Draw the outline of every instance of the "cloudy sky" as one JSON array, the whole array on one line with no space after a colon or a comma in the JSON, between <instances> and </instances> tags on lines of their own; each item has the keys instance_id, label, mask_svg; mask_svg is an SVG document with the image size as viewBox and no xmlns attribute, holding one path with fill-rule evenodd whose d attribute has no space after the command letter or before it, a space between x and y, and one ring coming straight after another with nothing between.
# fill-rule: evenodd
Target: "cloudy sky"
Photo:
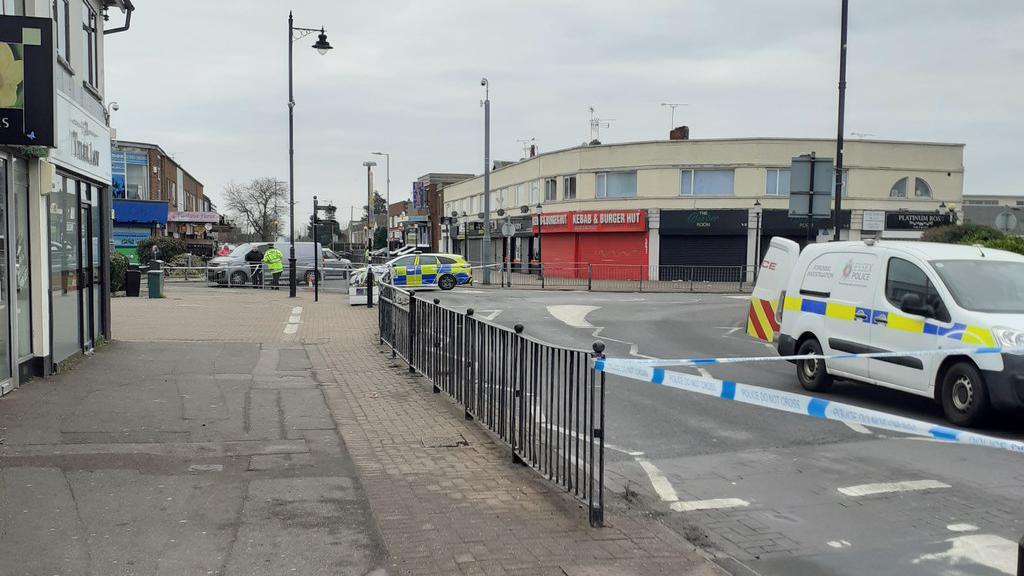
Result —
<instances>
[{"instance_id":1,"label":"cloudy sky","mask_svg":"<svg viewBox=\"0 0 1024 576\"><path fill-rule=\"evenodd\" d=\"M364 160L380 160L379 190L383 193L383 159L370 156L371 151L391 152L391 201L408 197L413 179L428 172L482 172L482 75L492 82L492 158L512 160L522 157L521 139L535 138L541 152L577 145L589 137L588 105L615 122L600 135L605 143L666 138L670 112L660 102L688 102L676 112L676 123L690 125L693 138L760 136L835 137L840 0L377 0L368 3L333 0L219 0L201 3L138 0L130 32L107 37L106 97L121 104L112 121L121 139L157 142L205 185L206 192L217 202L225 184L267 175L287 180L287 13L294 9L297 27L325 27L334 50L323 57L310 48L315 36L295 42L296 211L308 215L313 193L336 204L344 215L366 195ZM965 193L1024 193L1024 187L1009 168L1020 163L1019 133L1024 132L1024 3L1019 0L851 0L846 130L879 138L967 143Z\"/></svg>"}]
</instances>

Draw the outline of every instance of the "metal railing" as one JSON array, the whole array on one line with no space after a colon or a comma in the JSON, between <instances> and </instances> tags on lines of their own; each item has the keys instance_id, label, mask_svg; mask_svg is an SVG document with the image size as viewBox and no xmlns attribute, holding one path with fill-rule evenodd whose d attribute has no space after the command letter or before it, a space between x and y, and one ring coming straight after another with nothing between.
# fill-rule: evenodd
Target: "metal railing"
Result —
<instances>
[{"instance_id":1,"label":"metal railing","mask_svg":"<svg viewBox=\"0 0 1024 576\"><path fill-rule=\"evenodd\" d=\"M513 265L512 269L504 268L492 272L491 279L493 287L556 289L567 289L595 291L684 292L750 292L753 288L753 266L699 266L665 265L656 266L620 264L595 264L566 262L562 263L534 263L527 265Z\"/></svg>"},{"instance_id":2,"label":"metal railing","mask_svg":"<svg viewBox=\"0 0 1024 576\"><path fill-rule=\"evenodd\" d=\"M514 461L530 466L588 505L590 522L594 527L603 525L604 489L605 376L592 368L592 359L603 356L604 343L595 343L593 352L551 345L524 335L522 324L512 330L475 318L471 308L464 313L439 305L439 300L428 301L416 298L416 293L381 283L378 308L379 340L390 348L392 356L406 360L409 372L423 374L431 381L435 394L443 391L463 407L466 419L475 420L499 436L512 449Z\"/></svg>"}]
</instances>

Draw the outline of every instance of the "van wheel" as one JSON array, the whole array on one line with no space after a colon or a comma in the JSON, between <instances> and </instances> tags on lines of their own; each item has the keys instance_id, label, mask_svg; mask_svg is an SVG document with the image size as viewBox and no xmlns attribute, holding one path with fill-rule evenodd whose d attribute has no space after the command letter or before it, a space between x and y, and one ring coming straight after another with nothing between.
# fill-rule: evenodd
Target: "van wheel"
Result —
<instances>
[{"instance_id":1,"label":"van wheel","mask_svg":"<svg viewBox=\"0 0 1024 576\"><path fill-rule=\"evenodd\" d=\"M245 272L239 271L234 271L230 276L230 284L233 286L245 286L248 282L248 277Z\"/></svg>"},{"instance_id":2,"label":"van wheel","mask_svg":"<svg viewBox=\"0 0 1024 576\"><path fill-rule=\"evenodd\" d=\"M828 374L823 360L799 360L797 364L797 373L801 386L808 391L817 392L828 392L833 382L832 376ZM802 342L797 351L797 355L822 355L822 349L818 341L814 337Z\"/></svg>"},{"instance_id":3,"label":"van wheel","mask_svg":"<svg viewBox=\"0 0 1024 576\"><path fill-rule=\"evenodd\" d=\"M451 275L442 275L438 282L440 289L445 290L451 290L457 285L457 281L455 277Z\"/></svg>"},{"instance_id":4,"label":"van wheel","mask_svg":"<svg viewBox=\"0 0 1024 576\"><path fill-rule=\"evenodd\" d=\"M980 372L970 363L961 361L951 365L944 375L941 385L941 404L946 417L953 425L971 427L980 422L989 410L989 399L986 386Z\"/></svg>"}]
</instances>

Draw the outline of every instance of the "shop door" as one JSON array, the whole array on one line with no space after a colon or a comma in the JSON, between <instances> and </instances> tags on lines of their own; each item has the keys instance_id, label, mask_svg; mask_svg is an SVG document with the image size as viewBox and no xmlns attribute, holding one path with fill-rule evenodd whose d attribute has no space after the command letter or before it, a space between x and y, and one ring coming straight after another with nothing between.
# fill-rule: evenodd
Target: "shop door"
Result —
<instances>
[{"instance_id":1,"label":"shop door","mask_svg":"<svg viewBox=\"0 0 1024 576\"><path fill-rule=\"evenodd\" d=\"M742 275L747 253L747 235L727 236L661 235L660 261L661 267L659 279L664 280L689 280L723 282L731 282L738 281Z\"/></svg>"},{"instance_id":2,"label":"shop door","mask_svg":"<svg viewBox=\"0 0 1024 576\"><path fill-rule=\"evenodd\" d=\"M542 234L539 239L539 251L543 266L543 272L545 276L563 278L586 277L586 270L580 271L576 256L576 241L577 235L572 233L560 233L558 234Z\"/></svg>"},{"instance_id":3,"label":"shop door","mask_svg":"<svg viewBox=\"0 0 1024 576\"><path fill-rule=\"evenodd\" d=\"M0 393L6 393L13 387L12 381L11 324L10 279L8 257L9 257L7 220L8 204L8 191L7 182L8 164L6 160L0 159L0 311L0 366Z\"/></svg>"},{"instance_id":4,"label":"shop door","mask_svg":"<svg viewBox=\"0 0 1024 576\"><path fill-rule=\"evenodd\" d=\"M94 348L94 337L93 328L95 324L95 292L96 280L94 270L95 259L99 256L94 254L92 238L93 234L92 206L83 202L80 206L80 225L79 236L81 255L79 274L81 288L79 292L81 299L79 309L82 315L80 319L81 333L81 340L84 350L88 351Z\"/></svg>"}]
</instances>

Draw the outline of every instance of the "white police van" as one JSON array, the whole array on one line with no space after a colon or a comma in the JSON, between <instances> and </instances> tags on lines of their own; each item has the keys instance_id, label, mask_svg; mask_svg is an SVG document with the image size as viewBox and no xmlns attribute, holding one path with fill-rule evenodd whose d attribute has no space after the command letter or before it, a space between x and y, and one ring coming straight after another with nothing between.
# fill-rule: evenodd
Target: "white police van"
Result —
<instances>
[{"instance_id":1,"label":"white police van","mask_svg":"<svg viewBox=\"0 0 1024 576\"><path fill-rule=\"evenodd\" d=\"M932 398L940 403L948 420L959 426L978 424L990 407L1007 410L1024 407L1024 357L1018 353L1024 346L1024 256L983 247L916 242L858 241L812 244L800 252L799 245L789 239L773 238L762 262L748 314L747 333L766 341L777 340L780 355L865 353L976 349L998 347L1018 351L980 354L964 353L796 361L798 380L807 391L826 392L835 377L860 381Z\"/></svg>"}]
</instances>

